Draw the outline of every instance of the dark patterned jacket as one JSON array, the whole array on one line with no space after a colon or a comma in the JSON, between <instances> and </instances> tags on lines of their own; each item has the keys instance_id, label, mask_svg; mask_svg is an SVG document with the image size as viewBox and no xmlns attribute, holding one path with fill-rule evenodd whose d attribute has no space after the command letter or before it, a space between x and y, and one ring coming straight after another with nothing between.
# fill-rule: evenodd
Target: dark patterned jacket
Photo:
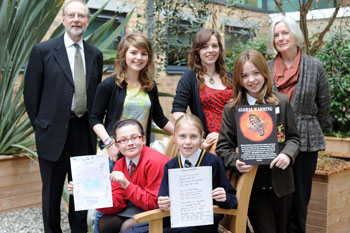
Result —
<instances>
[{"instance_id":1,"label":"dark patterned jacket","mask_svg":"<svg viewBox=\"0 0 350 233\"><path fill-rule=\"evenodd\" d=\"M325 143L322 130L327 120L330 107L330 93L328 83L322 63L317 59L302 52L301 57L298 81L296 83L291 103L297 125L300 135L300 151L305 152L311 152L325 149ZM272 75L273 73L274 60L272 60L267 63Z\"/></svg>"}]
</instances>

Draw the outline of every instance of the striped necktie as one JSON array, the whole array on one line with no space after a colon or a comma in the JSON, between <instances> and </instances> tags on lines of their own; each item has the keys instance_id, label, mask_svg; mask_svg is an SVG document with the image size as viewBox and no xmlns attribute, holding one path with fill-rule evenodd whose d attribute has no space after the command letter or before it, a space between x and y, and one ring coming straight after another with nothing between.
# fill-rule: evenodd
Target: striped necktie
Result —
<instances>
[{"instance_id":1,"label":"striped necktie","mask_svg":"<svg viewBox=\"0 0 350 233\"><path fill-rule=\"evenodd\" d=\"M135 162L130 161L129 164L129 174L130 178L133 173L136 167L134 163Z\"/></svg>"},{"instance_id":2,"label":"striped necktie","mask_svg":"<svg viewBox=\"0 0 350 233\"><path fill-rule=\"evenodd\" d=\"M185 168L190 168L192 165L190 161L186 159L184 164Z\"/></svg>"}]
</instances>

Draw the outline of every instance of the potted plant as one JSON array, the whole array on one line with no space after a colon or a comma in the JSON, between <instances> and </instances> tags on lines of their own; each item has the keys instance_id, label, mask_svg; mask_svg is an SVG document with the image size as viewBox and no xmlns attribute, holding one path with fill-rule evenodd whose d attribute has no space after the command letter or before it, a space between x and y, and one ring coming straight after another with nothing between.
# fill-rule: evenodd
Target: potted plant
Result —
<instances>
[{"instance_id":1,"label":"potted plant","mask_svg":"<svg viewBox=\"0 0 350 233\"><path fill-rule=\"evenodd\" d=\"M321 50L317 52L317 56L324 66L327 78L328 78L331 95L331 104L329 118L324 130L326 142L326 151L335 153L339 156L350 157L350 138L346 138L350 136L350 71L349 67L350 61L350 30L347 24L346 27L340 27L330 34L330 37Z\"/></svg>"}]
</instances>

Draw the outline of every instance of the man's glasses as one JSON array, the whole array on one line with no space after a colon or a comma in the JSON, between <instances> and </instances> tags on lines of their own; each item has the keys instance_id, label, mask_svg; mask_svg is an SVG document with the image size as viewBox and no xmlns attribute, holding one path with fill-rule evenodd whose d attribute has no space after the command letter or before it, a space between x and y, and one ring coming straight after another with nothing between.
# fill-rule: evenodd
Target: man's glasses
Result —
<instances>
[{"instance_id":1,"label":"man's glasses","mask_svg":"<svg viewBox=\"0 0 350 233\"><path fill-rule=\"evenodd\" d=\"M133 136L129 138L123 138L119 140L115 141L119 144L125 144L130 140L133 142L139 141L142 137L141 135L137 136Z\"/></svg>"},{"instance_id":2,"label":"man's glasses","mask_svg":"<svg viewBox=\"0 0 350 233\"><path fill-rule=\"evenodd\" d=\"M81 20L86 18L86 14L76 13L78 14L72 13L68 13L70 14L65 14L65 16L66 16L70 19L74 19L77 15L78 19L80 19Z\"/></svg>"}]
</instances>

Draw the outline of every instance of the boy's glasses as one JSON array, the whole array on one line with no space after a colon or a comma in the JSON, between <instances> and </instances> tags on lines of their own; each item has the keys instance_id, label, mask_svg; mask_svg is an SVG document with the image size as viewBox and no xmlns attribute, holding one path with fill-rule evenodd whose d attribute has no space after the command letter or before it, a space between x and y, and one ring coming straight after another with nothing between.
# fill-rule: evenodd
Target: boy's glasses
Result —
<instances>
[{"instance_id":1,"label":"boy's glasses","mask_svg":"<svg viewBox=\"0 0 350 233\"><path fill-rule=\"evenodd\" d=\"M123 138L119 140L115 141L119 144L125 144L130 140L133 142L139 141L142 137L141 135L137 136L133 136L129 138Z\"/></svg>"}]
</instances>

